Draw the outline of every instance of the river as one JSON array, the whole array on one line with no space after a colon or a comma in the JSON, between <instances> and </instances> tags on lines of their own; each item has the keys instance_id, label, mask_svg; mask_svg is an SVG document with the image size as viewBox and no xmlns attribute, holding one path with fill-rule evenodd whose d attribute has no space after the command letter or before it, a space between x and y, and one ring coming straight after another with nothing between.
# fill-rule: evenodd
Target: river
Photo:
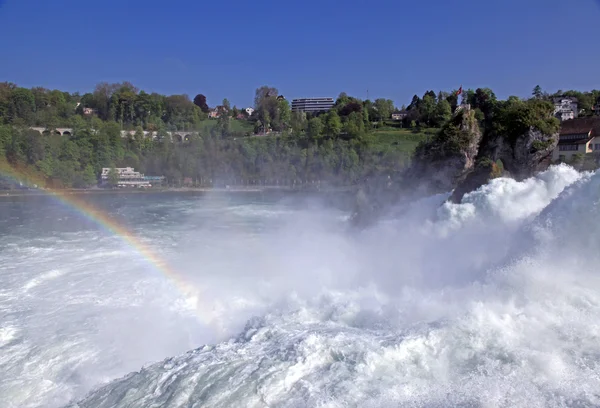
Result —
<instances>
[{"instance_id":1,"label":"river","mask_svg":"<svg viewBox=\"0 0 600 408\"><path fill-rule=\"evenodd\" d=\"M487 407L600 406L600 320L599 229L600 174L580 173L562 164L523 182L499 178L466 197L460 205L444 203L447 194L426 198L396 211L364 231L348 227L349 210L316 196L252 193L122 194L89 195L83 198L118 225L117 233L54 197L0 197L0 407L341 407L456 406Z\"/></svg>"}]
</instances>

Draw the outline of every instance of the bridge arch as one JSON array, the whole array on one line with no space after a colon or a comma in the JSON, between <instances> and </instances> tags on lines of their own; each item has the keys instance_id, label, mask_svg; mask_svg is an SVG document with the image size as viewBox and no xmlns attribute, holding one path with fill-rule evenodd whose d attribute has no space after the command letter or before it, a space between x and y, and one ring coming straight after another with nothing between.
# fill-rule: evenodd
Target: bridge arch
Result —
<instances>
[{"instance_id":1,"label":"bridge arch","mask_svg":"<svg viewBox=\"0 0 600 408\"><path fill-rule=\"evenodd\" d=\"M44 130L41 132L42 136L50 136L51 134L51 132L50 131L46 129L47 130Z\"/></svg>"},{"instance_id":2,"label":"bridge arch","mask_svg":"<svg viewBox=\"0 0 600 408\"><path fill-rule=\"evenodd\" d=\"M58 130L54 130L53 133L53 135L57 135L62 136L61 132Z\"/></svg>"},{"instance_id":3,"label":"bridge arch","mask_svg":"<svg viewBox=\"0 0 600 408\"><path fill-rule=\"evenodd\" d=\"M179 134L175 134L174 137L176 141L181 142L182 142L182 136Z\"/></svg>"},{"instance_id":4,"label":"bridge arch","mask_svg":"<svg viewBox=\"0 0 600 408\"><path fill-rule=\"evenodd\" d=\"M63 131L62 135L65 136L70 136L72 135L70 131L66 130L67 131Z\"/></svg>"}]
</instances>

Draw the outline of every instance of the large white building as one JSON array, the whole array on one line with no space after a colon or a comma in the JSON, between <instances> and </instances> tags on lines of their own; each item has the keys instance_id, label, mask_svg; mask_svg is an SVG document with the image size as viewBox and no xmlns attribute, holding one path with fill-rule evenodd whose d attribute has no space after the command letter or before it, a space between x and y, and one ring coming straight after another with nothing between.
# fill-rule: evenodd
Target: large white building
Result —
<instances>
[{"instance_id":1,"label":"large white building","mask_svg":"<svg viewBox=\"0 0 600 408\"><path fill-rule=\"evenodd\" d=\"M301 98L292 100L291 109L292 111L311 112L325 112L330 110L334 105L334 99L326 97L318 97L316 98Z\"/></svg>"},{"instance_id":2,"label":"large white building","mask_svg":"<svg viewBox=\"0 0 600 408\"><path fill-rule=\"evenodd\" d=\"M558 98L553 98L554 108L555 106L554 113L559 120L564 121L576 118L578 115L578 102L577 98L571 97L562 97Z\"/></svg>"},{"instance_id":3,"label":"large white building","mask_svg":"<svg viewBox=\"0 0 600 408\"><path fill-rule=\"evenodd\" d=\"M118 187L151 187L150 178L144 176L144 174L137 172L131 167L127 167L123 168L114 168L118 176ZM112 168L102 168L101 179L102 184L107 184L109 180Z\"/></svg>"}]
</instances>

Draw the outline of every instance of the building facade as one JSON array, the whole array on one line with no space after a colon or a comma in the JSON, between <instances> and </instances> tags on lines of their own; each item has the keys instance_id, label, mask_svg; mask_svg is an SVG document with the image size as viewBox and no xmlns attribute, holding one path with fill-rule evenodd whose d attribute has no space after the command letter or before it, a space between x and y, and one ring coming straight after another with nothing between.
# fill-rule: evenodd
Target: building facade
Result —
<instances>
[{"instance_id":1,"label":"building facade","mask_svg":"<svg viewBox=\"0 0 600 408\"><path fill-rule=\"evenodd\" d=\"M392 120L397 121L403 120L408 114L407 111L396 111L398 112L393 112L391 116Z\"/></svg>"},{"instance_id":2,"label":"building facade","mask_svg":"<svg viewBox=\"0 0 600 408\"><path fill-rule=\"evenodd\" d=\"M152 186L150 182L152 180L157 181L161 181L164 177L147 177L143 174L135 171L133 167L128 167L124 168L114 168L118 176L117 187L134 187L143 188ZM101 184L104 185L108 184L110 179L110 175L112 168L102 168L101 179Z\"/></svg>"},{"instance_id":3,"label":"building facade","mask_svg":"<svg viewBox=\"0 0 600 408\"><path fill-rule=\"evenodd\" d=\"M557 118L562 121L570 120L578 117L578 102L577 98L571 97L562 97L558 98L554 98L553 102L555 108L554 113Z\"/></svg>"},{"instance_id":4,"label":"building facade","mask_svg":"<svg viewBox=\"0 0 600 408\"><path fill-rule=\"evenodd\" d=\"M291 110L294 111L314 113L319 112L325 112L330 110L334 106L334 102L333 98L322 97L324 98L306 98L292 99Z\"/></svg>"},{"instance_id":5,"label":"building facade","mask_svg":"<svg viewBox=\"0 0 600 408\"><path fill-rule=\"evenodd\" d=\"M584 118L575 118L562 123L560 133L558 145L553 153L552 159L555 161L561 161L568 162L572 160L574 155L579 154L584 155L594 153L600 153L600 118L596 117L588 117Z\"/></svg>"}]
</instances>

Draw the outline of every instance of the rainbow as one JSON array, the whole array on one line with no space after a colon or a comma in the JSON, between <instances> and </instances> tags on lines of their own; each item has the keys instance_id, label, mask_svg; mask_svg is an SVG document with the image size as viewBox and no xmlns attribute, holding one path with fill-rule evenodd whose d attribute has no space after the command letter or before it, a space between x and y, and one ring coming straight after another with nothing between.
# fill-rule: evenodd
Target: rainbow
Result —
<instances>
[{"instance_id":1,"label":"rainbow","mask_svg":"<svg viewBox=\"0 0 600 408\"><path fill-rule=\"evenodd\" d=\"M17 183L25 183L32 186L46 195L53 197L62 204L72 209L86 219L91 221L110 233L120 238L159 272L174 283L181 292L187 296L190 292L190 287L186 284L185 280L162 259L147 245L142 241L133 233L118 223L106 213L86 202L76 194L68 191L55 189L43 189L39 187L45 185L45 180L41 177L34 174L28 174L19 171L4 161L0 161L0 175L4 176Z\"/></svg>"}]
</instances>

